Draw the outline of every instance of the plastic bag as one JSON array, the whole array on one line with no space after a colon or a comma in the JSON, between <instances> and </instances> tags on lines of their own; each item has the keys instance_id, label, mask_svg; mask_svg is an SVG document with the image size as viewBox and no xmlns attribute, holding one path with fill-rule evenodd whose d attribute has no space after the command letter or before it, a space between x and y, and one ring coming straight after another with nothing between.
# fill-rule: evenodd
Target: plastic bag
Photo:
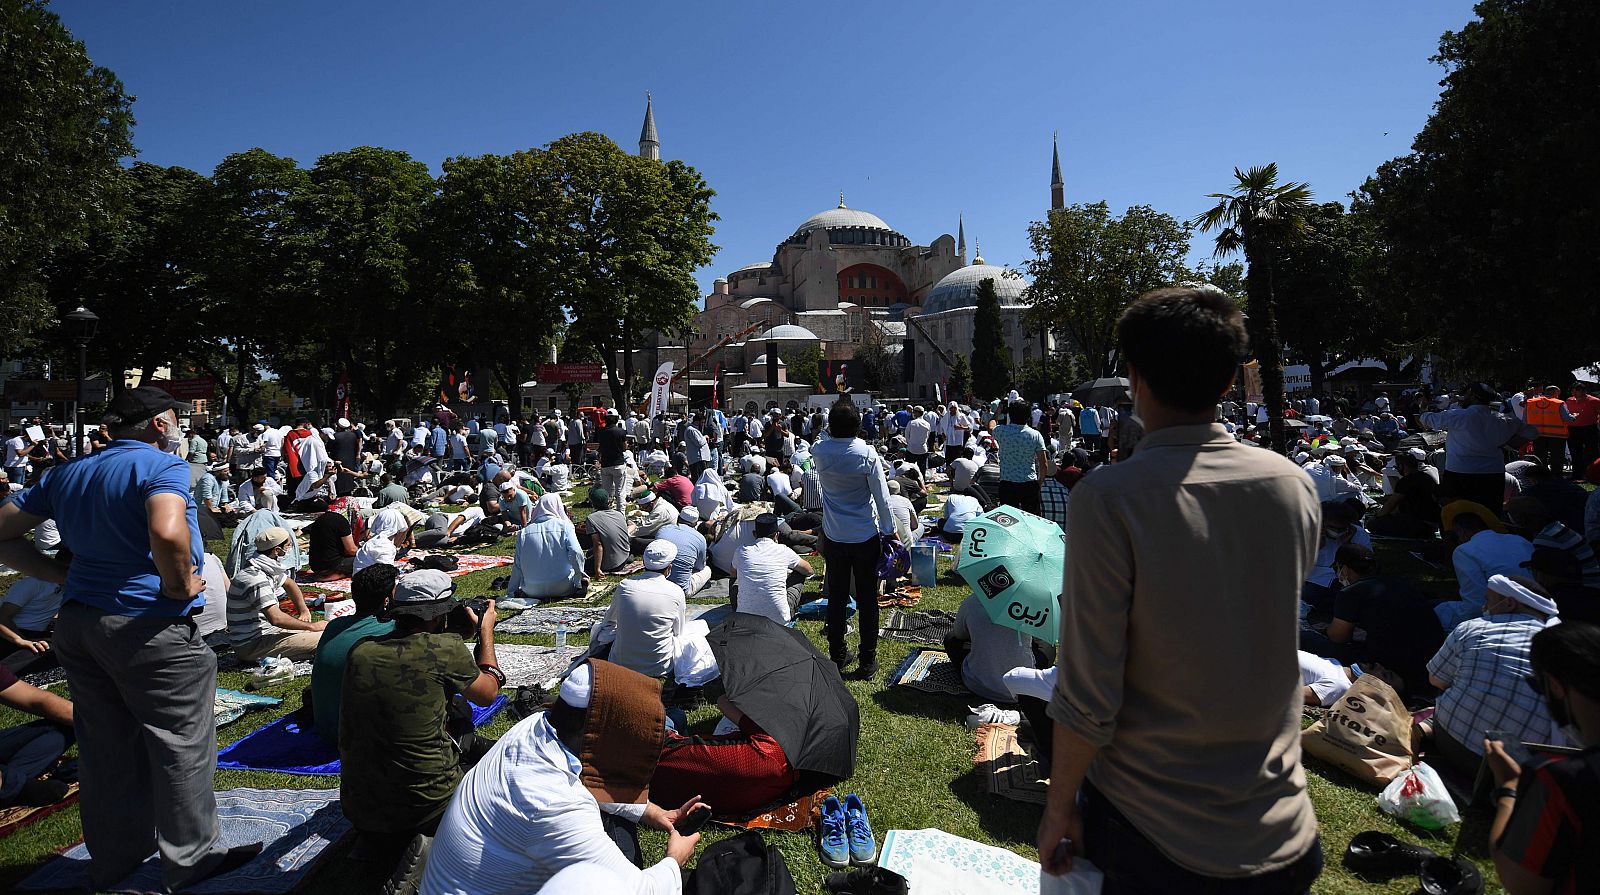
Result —
<instances>
[{"instance_id":1,"label":"plastic bag","mask_svg":"<svg viewBox=\"0 0 1600 895\"><path fill-rule=\"evenodd\" d=\"M1099 895L1103 886L1103 873L1085 858L1078 857L1073 860L1073 869L1065 875L1061 876L1052 875L1041 870L1040 877L1040 895Z\"/></svg>"},{"instance_id":2,"label":"plastic bag","mask_svg":"<svg viewBox=\"0 0 1600 895\"><path fill-rule=\"evenodd\" d=\"M884 539L882 543L882 551L876 569L878 578L886 580L909 576L911 570L911 562L909 553L904 545L897 540Z\"/></svg>"},{"instance_id":3,"label":"plastic bag","mask_svg":"<svg viewBox=\"0 0 1600 895\"><path fill-rule=\"evenodd\" d=\"M1419 763L1395 778L1378 797L1379 806L1385 811L1424 829L1435 830L1460 821L1460 813L1436 771L1425 763Z\"/></svg>"}]
</instances>

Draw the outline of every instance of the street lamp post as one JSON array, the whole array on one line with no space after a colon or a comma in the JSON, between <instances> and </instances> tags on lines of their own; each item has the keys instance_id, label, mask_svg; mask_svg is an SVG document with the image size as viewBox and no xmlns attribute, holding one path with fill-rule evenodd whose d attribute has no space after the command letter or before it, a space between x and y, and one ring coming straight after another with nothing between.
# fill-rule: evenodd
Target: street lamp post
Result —
<instances>
[{"instance_id":1,"label":"street lamp post","mask_svg":"<svg viewBox=\"0 0 1600 895\"><path fill-rule=\"evenodd\" d=\"M81 456L84 435L82 428L81 409L86 400L87 356L87 345L95 335L99 317L81 305L73 311L65 315L62 321L68 325L68 331L78 347L78 365L75 398L72 409L73 429L71 456Z\"/></svg>"}]
</instances>

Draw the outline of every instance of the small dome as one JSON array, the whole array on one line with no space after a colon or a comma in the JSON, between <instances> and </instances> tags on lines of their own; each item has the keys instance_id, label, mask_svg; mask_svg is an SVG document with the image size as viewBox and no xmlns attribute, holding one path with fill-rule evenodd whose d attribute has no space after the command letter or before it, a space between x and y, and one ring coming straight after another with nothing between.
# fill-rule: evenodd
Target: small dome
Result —
<instances>
[{"instance_id":1,"label":"small dome","mask_svg":"<svg viewBox=\"0 0 1600 895\"><path fill-rule=\"evenodd\" d=\"M748 309L760 304L773 301L767 297L754 297L746 300L740 303L741 309Z\"/></svg>"},{"instance_id":2,"label":"small dome","mask_svg":"<svg viewBox=\"0 0 1600 895\"><path fill-rule=\"evenodd\" d=\"M973 264L949 273L929 291L923 302L923 314L933 314L954 309L976 306L978 286L983 279L993 279L1000 307L1025 307L1023 296L1029 284L1025 279L998 266L985 264Z\"/></svg>"},{"instance_id":3,"label":"small dome","mask_svg":"<svg viewBox=\"0 0 1600 895\"><path fill-rule=\"evenodd\" d=\"M767 361L767 355L764 353L759 355L751 362L751 366L766 365ZM788 365L784 362L780 356L777 363L778 367L784 367Z\"/></svg>"},{"instance_id":4,"label":"small dome","mask_svg":"<svg viewBox=\"0 0 1600 895\"><path fill-rule=\"evenodd\" d=\"M714 280L714 284L720 284L724 285L728 283L728 280L724 277L719 277Z\"/></svg>"},{"instance_id":5,"label":"small dome","mask_svg":"<svg viewBox=\"0 0 1600 895\"><path fill-rule=\"evenodd\" d=\"M803 327L789 324L783 324L772 328L751 340L759 342L772 340L819 341L818 337L809 330Z\"/></svg>"},{"instance_id":6,"label":"small dome","mask_svg":"<svg viewBox=\"0 0 1600 895\"><path fill-rule=\"evenodd\" d=\"M764 269L768 269L772 267L772 262L759 262L745 265L732 272L736 274L755 271Z\"/></svg>"}]
</instances>

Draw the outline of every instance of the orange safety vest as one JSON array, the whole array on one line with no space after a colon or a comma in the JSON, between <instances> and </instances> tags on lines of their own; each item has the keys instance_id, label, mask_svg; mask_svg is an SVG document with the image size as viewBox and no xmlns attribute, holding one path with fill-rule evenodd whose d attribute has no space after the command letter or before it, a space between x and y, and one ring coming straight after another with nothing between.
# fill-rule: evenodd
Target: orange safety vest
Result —
<instances>
[{"instance_id":1,"label":"orange safety vest","mask_svg":"<svg viewBox=\"0 0 1600 895\"><path fill-rule=\"evenodd\" d=\"M1560 399L1545 396L1540 396L1525 401L1526 422L1537 429L1540 437L1568 438L1570 425L1562 418L1561 409L1565 406Z\"/></svg>"}]
</instances>

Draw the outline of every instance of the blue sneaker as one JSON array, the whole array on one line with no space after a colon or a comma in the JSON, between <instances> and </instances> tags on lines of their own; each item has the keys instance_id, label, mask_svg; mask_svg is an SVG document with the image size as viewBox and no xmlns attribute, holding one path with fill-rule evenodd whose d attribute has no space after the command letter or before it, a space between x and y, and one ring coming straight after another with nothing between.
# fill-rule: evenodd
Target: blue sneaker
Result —
<instances>
[{"instance_id":1,"label":"blue sneaker","mask_svg":"<svg viewBox=\"0 0 1600 895\"><path fill-rule=\"evenodd\" d=\"M844 804L844 814L848 831L850 863L859 866L869 866L875 864L877 853L876 841L864 805L858 795L854 793L847 795Z\"/></svg>"},{"instance_id":2,"label":"blue sneaker","mask_svg":"<svg viewBox=\"0 0 1600 895\"><path fill-rule=\"evenodd\" d=\"M819 853L823 863L834 869L841 869L849 866L851 849L847 837L847 825L846 812L837 797L828 796L821 807L820 817Z\"/></svg>"}]
</instances>

